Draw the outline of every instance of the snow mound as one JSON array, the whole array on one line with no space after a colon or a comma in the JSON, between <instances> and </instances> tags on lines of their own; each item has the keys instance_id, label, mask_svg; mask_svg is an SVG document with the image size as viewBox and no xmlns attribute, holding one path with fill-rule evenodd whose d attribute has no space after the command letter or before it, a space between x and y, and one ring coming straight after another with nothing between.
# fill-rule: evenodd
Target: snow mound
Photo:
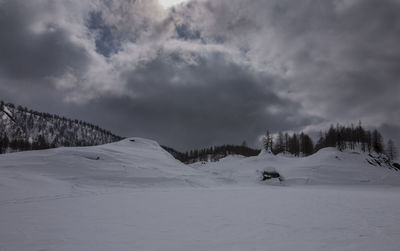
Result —
<instances>
[{"instance_id":1,"label":"snow mound","mask_svg":"<svg viewBox=\"0 0 400 251\"><path fill-rule=\"evenodd\" d=\"M400 185L400 172L383 163L380 165L371 165L371 154L354 151L347 151L341 152L334 148L326 148L311 156L302 158L286 157L282 155L277 156L263 151L259 156L241 159L233 158L226 158L218 162L199 165L197 167L207 172L231 183L247 183L249 184L262 181L265 183L278 183L273 178L266 180L263 174L277 172L280 176L280 184L287 185L297 185L302 184L313 185Z\"/></svg>"},{"instance_id":2,"label":"snow mound","mask_svg":"<svg viewBox=\"0 0 400 251\"><path fill-rule=\"evenodd\" d=\"M47 150L22 152L0 155L0 186L12 184L23 187L27 184L26 189L29 194L29 187L35 187L37 183L42 183L44 178L50 182L58 181L66 183L65 186L89 186L113 187L117 186L124 187L159 187L182 186L200 186L207 183L203 174L183 164L172 157L169 153L162 149L158 143L154 141L140 138L129 138L119 142L91 147L82 147L60 148ZM24 181L30 180L29 185Z\"/></svg>"}]
</instances>

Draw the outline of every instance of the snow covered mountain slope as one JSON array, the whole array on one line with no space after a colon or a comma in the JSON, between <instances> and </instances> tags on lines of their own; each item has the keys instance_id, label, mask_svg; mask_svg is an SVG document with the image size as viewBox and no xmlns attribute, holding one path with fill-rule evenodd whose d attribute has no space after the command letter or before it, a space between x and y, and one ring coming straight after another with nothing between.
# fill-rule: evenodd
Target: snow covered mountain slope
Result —
<instances>
[{"instance_id":1,"label":"snow covered mountain slope","mask_svg":"<svg viewBox=\"0 0 400 251\"><path fill-rule=\"evenodd\" d=\"M118 141L122 138L113 134L109 131L103 129L98 126L82 121L69 119L56 115L29 110L20 106L16 107L12 104L5 104L0 100L0 154L12 152L53 148L65 146L90 146L104 144Z\"/></svg>"}]
</instances>

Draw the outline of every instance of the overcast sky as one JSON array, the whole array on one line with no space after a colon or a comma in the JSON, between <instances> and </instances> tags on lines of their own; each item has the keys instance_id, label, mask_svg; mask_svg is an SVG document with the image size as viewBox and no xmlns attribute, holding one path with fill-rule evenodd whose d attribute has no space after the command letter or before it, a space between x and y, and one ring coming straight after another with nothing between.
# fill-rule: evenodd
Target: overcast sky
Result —
<instances>
[{"instance_id":1,"label":"overcast sky","mask_svg":"<svg viewBox=\"0 0 400 251\"><path fill-rule=\"evenodd\" d=\"M345 124L362 122L366 127L377 127L400 144L400 0L192 0L166 9L156 0L0 0L0 99L42 111L61 114L95 123L122 136L139 136L153 139L180 150L225 143L240 143L244 140L255 147L259 136L266 131L314 131L339 122Z\"/></svg>"}]
</instances>

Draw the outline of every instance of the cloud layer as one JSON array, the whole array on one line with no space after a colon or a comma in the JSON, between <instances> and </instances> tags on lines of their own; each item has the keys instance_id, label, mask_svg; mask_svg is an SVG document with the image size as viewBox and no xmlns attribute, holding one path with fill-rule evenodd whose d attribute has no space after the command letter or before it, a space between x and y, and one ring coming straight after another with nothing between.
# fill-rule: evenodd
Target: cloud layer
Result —
<instances>
[{"instance_id":1,"label":"cloud layer","mask_svg":"<svg viewBox=\"0 0 400 251\"><path fill-rule=\"evenodd\" d=\"M253 143L268 128L273 131L284 130L314 130L333 122L354 123L361 119L367 126L386 127L389 136L400 127L399 107L400 103L400 52L397 48L400 41L400 2L396 0L333 0L329 1L251 0L193 0L170 9L163 9L156 0L86 0L82 1L42 0L1 0L0 5L0 98L51 112L60 112L74 117L85 118L103 125L124 136L134 135L155 138L163 143L183 149L222 143L240 143L243 139Z\"/></svg>"}]
</instances>

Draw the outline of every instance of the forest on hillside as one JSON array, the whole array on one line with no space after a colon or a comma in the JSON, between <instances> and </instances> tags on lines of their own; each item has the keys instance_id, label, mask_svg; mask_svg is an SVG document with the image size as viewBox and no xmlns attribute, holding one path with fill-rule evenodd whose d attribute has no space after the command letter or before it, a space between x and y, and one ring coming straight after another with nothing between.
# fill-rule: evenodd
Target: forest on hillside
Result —
<instances>
[{"instance_id":1,"label":"forest on hillside","mask_svg":"<svg viewBox=\"0 0 400 251\"><path fill-rule=\"evenodd\" d=\"M114 142L122 139L122 138L98 126L79 120L75 120L52 114L39 112L20 106L16 106L11 103L5 103L0 100L0 153L14 152L19 151L44 149L60 147L81 146L90 146Z\"/></svg>"}]
</instances>

